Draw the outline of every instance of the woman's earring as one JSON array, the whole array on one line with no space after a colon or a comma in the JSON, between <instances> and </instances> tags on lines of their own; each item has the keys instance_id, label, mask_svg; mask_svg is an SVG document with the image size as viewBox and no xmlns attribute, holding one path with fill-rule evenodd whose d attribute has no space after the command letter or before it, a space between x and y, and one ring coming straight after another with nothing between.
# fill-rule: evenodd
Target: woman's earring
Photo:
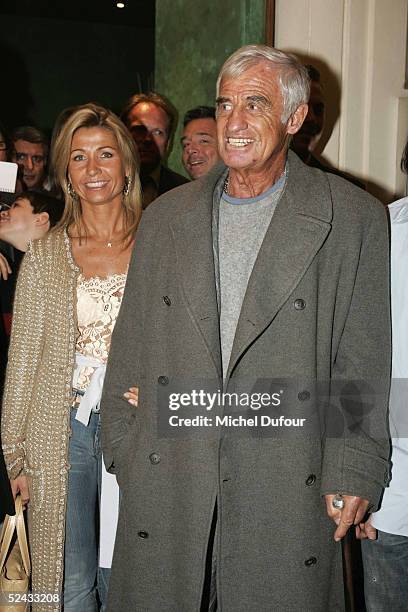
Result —
<instances>
[{"instance_id":1,"label":"woman's earring","mask_svg":"<svg viewBox=\"0 0 408 612\"><path fill-rule=\"evenodd\" d=\"M123 194L125 197L129 195L130 191L131 184L131 180L129 176L126 175L124 181Z\"/></svg>"},{"instance_id":2,"label":"woman's earring","mask_svg":"<svg viewBox=\"0 0 408 612\"><path fill-rule=\"evenodd\" d=\"M72 199L75 200L78 198L77 194L74 190L71 181L68 181L67 188L69 194Z\"/></svg>"}]
</instances>

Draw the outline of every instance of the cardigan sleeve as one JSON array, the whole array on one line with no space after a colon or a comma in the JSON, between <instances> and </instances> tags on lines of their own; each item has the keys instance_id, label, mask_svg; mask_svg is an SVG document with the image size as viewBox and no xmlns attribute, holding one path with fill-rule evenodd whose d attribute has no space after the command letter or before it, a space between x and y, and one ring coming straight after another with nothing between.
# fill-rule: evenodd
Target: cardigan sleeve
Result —
<instances>
[{"instance_id":1,"label":"cardigan sleeve","mask_svg":"<svg viewBox=\"0 0 408 612\"><path fill-rule=\"evenodd\" d=\"M2 411L2 444L6 466L8 471L9 477L13 479L24 472L25 462L25 435L27 415L32 406L31 399L36 369L40 361L44 322L43 314L45 297L44 292L44 284L41 280L38 271L35 254L30 246L21 264L17 284L13 310L12 327Z\"/></svg>"}]
</instances>

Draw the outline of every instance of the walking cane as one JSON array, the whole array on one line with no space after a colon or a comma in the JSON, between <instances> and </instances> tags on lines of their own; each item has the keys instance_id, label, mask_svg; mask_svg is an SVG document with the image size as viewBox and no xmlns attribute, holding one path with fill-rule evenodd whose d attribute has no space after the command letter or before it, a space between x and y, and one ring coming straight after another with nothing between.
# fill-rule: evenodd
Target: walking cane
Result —
<instances>
[{"instance_id":1,"label":"walking cane","mask_svg":"<svg viewBox=\"0 0 408 612\"><path fill-rule=\"evenodd\" d=\"M346 612L356 612L354 594L352 553L352 531L349 529L341 543L342 549L343 580L345 604L345 608Z\"/></svg>"}]
</instances>

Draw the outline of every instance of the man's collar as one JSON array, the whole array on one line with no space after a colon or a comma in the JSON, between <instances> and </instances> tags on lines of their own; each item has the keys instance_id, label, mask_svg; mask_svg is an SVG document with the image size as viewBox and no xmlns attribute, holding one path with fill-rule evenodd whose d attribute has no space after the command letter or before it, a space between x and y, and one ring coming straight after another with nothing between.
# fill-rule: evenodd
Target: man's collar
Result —
<instances>
[{"instance_id":1,"label":"man's collar","mask_svg":"<svg viewBox=\"0 0 408 612\"><path fill-rule=\"evenodd\" d=\"M157 189L159 188L161 171L162 167L160 163L150 174L150 178L154 181L154 183Z\"/></svg>"},{"instance_id":2,"label":"man's collar","mask_svg":"<svg viewBox=\"0 0 408 612\"><path fill-rule=\"evenodd\" d=\"M146 174L140 174L140 178L142 186L145 184L153 184L156 190L158 190L160 182L162 165L161 166L161 162L157 167L153 169L150 173Z\"/></svg>"},{"instance_id":3,"label":"man's collar","mask_svg":"<svg viewBox=\"0 0 408 612\"><path fill-rule=\"evenodd\" d=\"M309 216L330 223L333 215L331 191L326 173L305 165L293 151L289 150L286 161L287 175L283 194L285 206L289 206L296 213ZM211 189L211 195L215 202L220 199L224 182L229 169L222 163L218 163L206 176L193 182L204 181L205 187Z\"/></svg>"}]
</instances>

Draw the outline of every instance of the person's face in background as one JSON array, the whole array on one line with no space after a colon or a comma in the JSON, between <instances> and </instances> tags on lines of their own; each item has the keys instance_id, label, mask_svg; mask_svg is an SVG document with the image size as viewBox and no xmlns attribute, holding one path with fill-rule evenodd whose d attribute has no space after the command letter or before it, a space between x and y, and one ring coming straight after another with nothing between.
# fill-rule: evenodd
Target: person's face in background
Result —
<instances>
[{"instance_id":1,"label":"person's face in background","mask_svg":"<svg viewBox=\"0 0 408 612\"><path fill-rule=\"evenodd\" d=\"M22 140L18 140L14 142L12 157L12 161L18 163L20 173L19 177L28 189L41 188L45 179L45 172L47 160L44 147L41 143L33 143Z\"/></svg>"},{"instance_id":2,"label":"person's face in background","mask_svg":"<svg viewBox=\"0 0 408 612\"><path fill-rule=\"evenodd\" d=\"M127 117L126 125L131 133L139 151L141 166L141 173L147 174L153 171L160 163L166 154L169 140L169 118L165 111L160 107L153 103L147 102L140 102L132 108Z\"/></svg>"},{"instance_id":3,"label":"person's face in background","mask_svg":"<svg viewBox=\"0 0 408 612\"><path fill-rule=\"evenodd\" d=\"M321 84L316 81L311 81L311 89L308 107L308 113L304 122L300 130L293 136L292 147L297 154L306 162L311 152L319 140L324 127L325 115L325 106L323 90Z\"/></svg>"},{"instance_id":4,"label":"person's face in background","mask_svg":"<svg viewBox=\"0 0 408 612\"><path fill-rule=\"evenodd\" d=\"M218 153L216 121L212 117L193 119L185 126L181 140L182 150L182 159L184 167L192 179L196 179L208 173L211 168L216 164L219 159Z\"/></svg>"},{"instance_id":5,"label":"person's face in background","mask_svg":"<svg viewBox=\"0 0 408 612\"><path fill-rule=\"evenodd\" d=\"M49 228L49 217L47 212L38 213L36 214L29 200L23 197L18 197L9 209L0 212L0 239L23 250L21 245L27 244L29 240L39 237L43 233L45 234Z\"/></svg>"},{"instance_id":6,"label":"person's face in background","mask_svg":"<svg viewBox=\"0 0 408 612\"><path fill-rule=\"evenodd\" d=\"M7 161L7 147L5 137L0 131L0 161Z\"/></svg>"}]
</instances>

